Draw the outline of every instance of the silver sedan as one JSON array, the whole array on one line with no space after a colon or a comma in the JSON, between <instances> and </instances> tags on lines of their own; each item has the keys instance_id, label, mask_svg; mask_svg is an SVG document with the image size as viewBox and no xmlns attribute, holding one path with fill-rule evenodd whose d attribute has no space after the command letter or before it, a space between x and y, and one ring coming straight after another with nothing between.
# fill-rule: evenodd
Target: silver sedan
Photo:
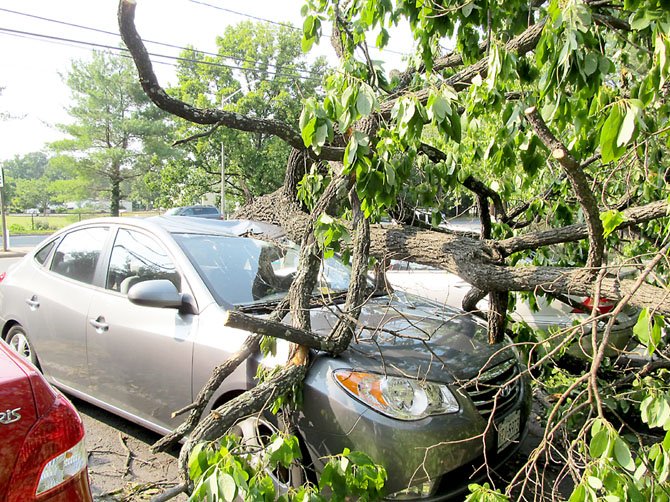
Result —
<instances>
[{"instance_id":1,"label":"silver sedan","mask_svg":"<svg viewBox=\"0 0 670 502\"><path fill-rule=\"evenodd\" d=\"M9 344L41 368L47 379L66 392L164 434L179 424L170 413L191 403L216 366L235 353L249 333L223 326L227 311L234 309L253 315L267 315L286 294L297 266L298 249L284 238L280 228L250 221L219 221L182 217L157 217L144 220L103 218L77 224L53 235L13 267L0 282L0 330ZM524 433L529 411L529 393L518 356L508 344L488 345L485 327L466 314L404 293L388 295L372 290L361 314L357 336L347 352L336 358L326 353L313 353L310 371L304 386L303 406L296 418L301 442L317 473L325 457L349 448L364 451L388 470L387 496L397 499L439 500L463 491L485 459L492 468L513 453ZM315 306L311 312L313 330L326 334L336 323L349 282L349 268L335 259L325 261L315 292ZM258 364L282 364L282 344L274 357L253 359L238 368L213 396L208 410L253 386Z\"/></svg>"}]
</instances>

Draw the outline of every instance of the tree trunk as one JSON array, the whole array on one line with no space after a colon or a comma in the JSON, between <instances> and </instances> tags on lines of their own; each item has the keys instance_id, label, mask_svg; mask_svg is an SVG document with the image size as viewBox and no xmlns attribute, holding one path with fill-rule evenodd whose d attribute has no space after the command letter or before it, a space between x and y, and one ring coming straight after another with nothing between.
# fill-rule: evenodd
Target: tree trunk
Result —
<instances>
[{"instance_id":1,"label":"tree trunk","mask_svg":"<svg viewBox=\"0 0 670 502\"><path fill-rule=\"evenodd\" d=\"M121 188L120 186L121 182L120 171L120 165L115 162L113 168L114 175L111 179L111 188L110 211L111 215L115 217L119 217L120 211Z\"/></svg>"}]
</instances>

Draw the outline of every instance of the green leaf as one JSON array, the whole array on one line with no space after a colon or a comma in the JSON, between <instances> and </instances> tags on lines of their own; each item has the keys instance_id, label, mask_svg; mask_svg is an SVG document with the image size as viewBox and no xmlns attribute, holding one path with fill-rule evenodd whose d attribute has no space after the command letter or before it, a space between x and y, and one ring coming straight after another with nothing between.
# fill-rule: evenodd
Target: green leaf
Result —
<instances>
[{"instance_id":1,"label":"green leaf","mask_svg":"<svg viewBox=\"0 0 670 502\"><path fill-rule=\"evenodd\" d=\"M615 460L625 469L631 472L635 471L635 463L632 458L630 450L627 444L620 438L616 438L614 443L614 447L613 451Z\"/></svg>"},{"instance_id":2,"label":"green leaf","mask_svg":"<svg viewBox=\"0 0 670 502\"><path fill-rule=\"evenodd\" d=\"M218 481L218 476L220 472L218 469L214 469L214 471L207 479L205 484L205 488L207 496L207 500L215 501L219 500L220 496L219 486Z\"/></svg>"},{"instance_id":3,"label":"green leaf","mask_svg":"<svg viewBox=\"0 0 670 502\"><path fill-rule=\"evenodd\" d=\"M205 450L205 443L198 443L192 450L189 457L189 475L190 479L196 481L209 466L207 453Z\"/></svg>"},{"instance_id":4,"label":"green leaf","mask_svg":"<svg viewBox=\"0 0 670 502\"><path fill-rule=\"evenodd\" d=\"M617 146L616 142L623 120L619 104L615 104L610 107L610 112L601 130L600 141L600 146L603 163L607 163L618 159L626 149Z\"/></svg>"},{"instance_id":5,"label":"green leaf","mask_svg":"<svg viewBox=\"0 0 670 502\"><path fill-rule=\"evenodd\" d=\"M312 143L319 147L324 145L328 136L328 127L326 123L321 123L316 129Z\"/></svg>"},{"instance_id":6,"label":"green leaf","mask_svg":"<svg viewBox=\"0 0 670 502\"><path fill-rule=\"evenodd\" d=\"M356 108L358 112L361 116L366 116L370 114L372 110L373 102L373 96L367 93L365 89L361 89L361 90L358 94L356 104Z\"/></svg>"},{"instance_id":7,"label":"green leaf","mask_svg":"<svg viewBox=\"0 0 670 502\"><path fill-rule=\"evenodd\" d=\"M649 396L643 400L640 408L642 420L651 427L662 427L666 430L670 429L670 404L666 395L665 394Z\"/></svg>"},{"instance_id":8,"label":"green leaf","mask_svg":"<svg viewBox=\"0 0 670 502\"><path fill-rule=\"evenodd\" d=\"M635 133L636 115L635 111L632 107L628 109L621 125L621 127L617 136L616 145L619 146L625 146L630 140L633 136L634 131Z\"/></svg>"},{"instance_id":9,"label":"green leaf","mask_svg":"<svg viewBox=\"0 0 670 502\"><path fill-rule=\"evenodd\" d=\"M226 473L221 473L218 477L218 487L219 493L223 496L224 500L229 502L235 499L237 492L237 487L234 478L230 475Z\"/></svg>"},{"instance_id":10,"label":"green leaf","mask_svg":"<svg viewBox=\"0 0 670 502\"><path fill-rule=\"evenodd\" d=\"M589 53L585 55L584 61L583 70L586 76L592 75L598 68L599 60L597 55L593 53Z\"/></svg>"},{"instance_id":11,"label":"green leaf","mask_svg":"<svg viewBox=\"0 0 670 502\"><path fill-rule=\"evenodd\" d=\"M352 135L345 149L343 161L344 167L347 168L351 166L355 163L357 156L358 146L359 146L356 140L356 136Z\"/></svg>"},{"instance_id":12,"label":"green leaf","mask_svg":"<svg viewBox=\"0 0 670 502\"><path fill-rule=\"evenodd\" d=\"M603 224L604 232L604 237L606 238L624 222L625 218L622 212L615 210L611 210L600 214L600 218Z\"/></svg>"},{"instance_id":13,"label":"green leaf","mask_svg":"<svg viewBox=\"0 0 670 502\"><path fill-rule=\"evenodd\" d=\"M591 440L589 447L589 452L592 458L599 458L608 452L610 443L609 438L609 432L605 429L601 429Z\"/></svg>"},{"instance_id":14,"label":"green leaf","mask_svg":"<svg viewBox=\"0 0 670 502\"><path fill-rule=\"evenodd\" d=\"M598 490L602 489L603 485L602 481L598 478L593 476L588 476L587 479L588 484L589 484L593 489Z\"/></svg>"},{"instance_id":15,"label":"green leaf","mask_svg":"<svg viewBox=\"0 0 670 502\"><path fill-rule=\"evenodd\" d=\"M586 491L585 487L581 484L580 483L573 491L568 501L569 502L584 502L586 499Z\"/></svg>"},{"instance_id":16,"label":"green leaf","mask_svg":"<svg viewBox=\"0 0 670 502\"><path fill-rule=\"evenodd\" d=\"M469 17L473 10L475 6L474 0L465 4L461 9L462 12L464 17Z\"/></svg>"},{"instance_id":17,"label":"green leaf","mask_svg":"<svg viewBox=\"0 0 670 502\"><path fill-rule=\"evenodd\" d=\"M653 328L652 329L653 317L651 319L648 308L643 308L639 315L637 322L633 328L633 332L640 342L647 347L649 355L653 354L656 348L652 334Z\"/></svg>"},{"instance_id":18,"label":"green leaf","mask_svg":"<svg viewBox=\"0 0 670 502\"><path fill-rule=\"evenodd\" d=\"M427 104L429 115L432 119L438 122L442 122L446 118L447 114L448 104L446 100L439 94L431 95L431 99L428 100Z\"/></svg>"},{"instance_id":19,"label":"green leaf","mask_svg":"<svg viewBox=\"0 0 670 502\"><path fill-rule=\"evenodd\" d=\"M313 138L315 131L316 127L317 119L316 117L312 117L307 123L301 132L302 137L304 143L306 147L310 147L313 143Z\"/></svg>"}]
</instances>

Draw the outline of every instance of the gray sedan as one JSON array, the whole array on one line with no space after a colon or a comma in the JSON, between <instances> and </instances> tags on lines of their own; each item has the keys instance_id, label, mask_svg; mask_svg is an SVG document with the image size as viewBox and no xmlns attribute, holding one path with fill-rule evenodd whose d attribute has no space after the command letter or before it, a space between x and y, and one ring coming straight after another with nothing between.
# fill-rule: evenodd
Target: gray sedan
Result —
<instances>
[{"instance_id":1,"label":"gray sedan","mask_svg":"<svg viewBox=\"0 0 670 502\"><path fill-rule=\"evenodd\" d=\"M51 237L9 270L0 283L0 323L2 336L20 353L41 367L48 381L69 393L162 434L179 424L170 413L191 403L208 378L213 368L236 352L249 333L223 326L227 310L236 309L254 315L266 316L285 295L297 266L298 249L284 238L278 227L247 221L217 221L183 217L158 217L145 220L109 218L75 224ZM464 489L485 460L492 469L515 451L523 435L529 412L529 393L517 353L506 343L488 346L485 326L461 312L404 293L384 294L372 290L360 316L359 331L349 349L337 359L325 353L313 353L310 371L304 386L303 407L296 416L299 438L317 473L325 457L347 448L364 451L388 470L387 496L394 499L440 500ZM328 333L341 313L343 294L349 283L349 268L333 258L325 261L314 295L316 300L311 313L313 331ZM230 376L213 397L207 411L253 386L257 366L282 364L285 346L280 343L275 357L250 359Z\"/></svg>"}]
</instances>

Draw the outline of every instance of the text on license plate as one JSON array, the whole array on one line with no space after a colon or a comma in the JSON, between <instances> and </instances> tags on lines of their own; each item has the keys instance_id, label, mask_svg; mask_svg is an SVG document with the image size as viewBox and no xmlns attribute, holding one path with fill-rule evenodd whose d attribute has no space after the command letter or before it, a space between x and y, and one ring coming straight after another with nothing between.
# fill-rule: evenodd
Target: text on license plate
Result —
<instances>
[{"instance_id":1,"label":"text on license plate","mask_svg":"<svg viewBox=\"0 0 670 502\"><path fill-rule=\"evenodd\" d=\"M497 448L499 452L511 443L519 438L520 432L520 410L516 410L508 415L500 422L496 424L498 435Z\"/></svg>"}]
</instances>

